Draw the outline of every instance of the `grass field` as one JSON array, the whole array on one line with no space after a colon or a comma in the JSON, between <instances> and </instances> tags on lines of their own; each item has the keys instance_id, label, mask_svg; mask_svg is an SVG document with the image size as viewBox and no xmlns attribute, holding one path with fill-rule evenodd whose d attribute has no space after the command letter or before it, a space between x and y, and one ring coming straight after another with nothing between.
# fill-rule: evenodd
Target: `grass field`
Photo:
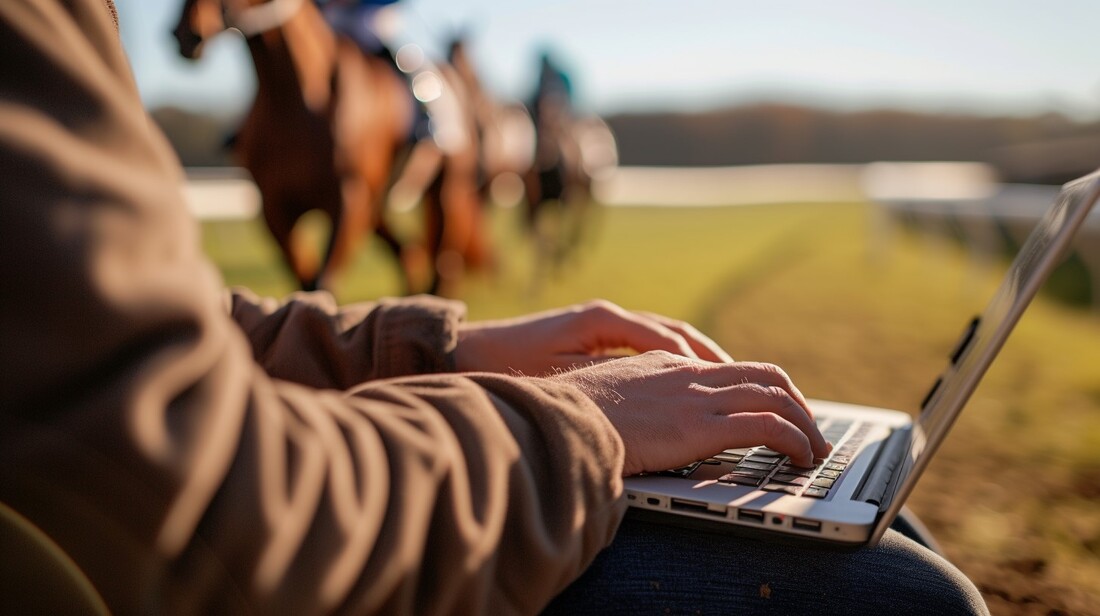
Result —
<instances>
[{"instance_id":1,"label":"grass field","mask_svg":"<svg viewBox=\"0 0 1100 616\"><path fill-rule=\"evenodd\" d=\"M909 235L881 221L870 205L799 205L723 208L609 208L600 212L585 248L559 272L535 283L533 249L517 232L514 211L496 211L492 222L499 252L497 274L469 279L460 291L474 318L505 316L603 296L631 308L656 311L693 321L737 357L782 364L808 396L909 410L915 410L969 316L981 310L1003 272L1003 264L976 265L960 247L942 239ZM1100 602L1100 312L1069 307L1042 296L1026 314L909 503L944 545L948 555L982 590L994 614L1099 614ZM292 288L259 222L207 223L205 245L231 284L244 284L263 294L282 295ZM398 292L393 266L373 244L340 282L336 295L345 302Z\"/></svg>"}]
</instances>

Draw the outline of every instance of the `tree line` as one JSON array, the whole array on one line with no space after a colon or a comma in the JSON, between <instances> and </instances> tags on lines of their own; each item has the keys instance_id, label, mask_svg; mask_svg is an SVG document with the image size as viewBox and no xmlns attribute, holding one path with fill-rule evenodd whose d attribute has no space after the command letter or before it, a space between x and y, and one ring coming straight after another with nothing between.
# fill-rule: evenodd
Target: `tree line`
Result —
<instances>
[{"instance_id":1,"label":"tree line","mask_svg":"<svg viewBox=\"0 0 1100 616\"><path fill-rule=\"evenodd\" d=\"M988 162L996 167L1007 181L1059 183L1100 167L1100 122L1080 122L1056 113L1024 117L996 117L948 113L934 114L890 109L844 112L779 103L765 103L694 113L657 112L613 114L605 118L616 137L621 165L672 166L709 166L796 163L858 163L882 160L901 161L951 160ZM154 110L154 119L170 137L185 166L216 166L233 164L224 145L233 132L234 120L169 108Z\"/></svg>"}]
</instances>

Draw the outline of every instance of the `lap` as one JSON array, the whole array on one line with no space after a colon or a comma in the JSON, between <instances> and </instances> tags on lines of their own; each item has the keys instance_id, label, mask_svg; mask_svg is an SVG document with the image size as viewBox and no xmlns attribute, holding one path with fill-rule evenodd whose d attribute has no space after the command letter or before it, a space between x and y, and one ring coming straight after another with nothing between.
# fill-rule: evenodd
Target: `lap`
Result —
<instances>
[{"instance_id":1,"label":"lap","mask_svg":"<svg viewBox=\"0 0 1100 616\"><path fill-rule=\"evenodd\" d=\"M547 614L728 614L732 613L821 614L955 614L988 613L978 591L960 571L936 553L896 530L890 530L876 547L845 551L797 544L789 544L639 521L627 516L611 546L598 555L592 566L548 607Z\"/></svg>"}]
</instances>

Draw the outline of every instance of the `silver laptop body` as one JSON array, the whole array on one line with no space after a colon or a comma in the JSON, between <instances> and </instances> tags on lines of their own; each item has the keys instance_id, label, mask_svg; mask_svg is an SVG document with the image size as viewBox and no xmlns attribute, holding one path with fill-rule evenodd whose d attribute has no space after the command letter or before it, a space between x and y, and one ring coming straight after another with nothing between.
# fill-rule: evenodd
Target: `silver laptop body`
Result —
<instances>
[{"instance_id":1,"label":"silver laptop body","mask_svg":"<svg viewBox=\"0 0 1100 616\"><path fill-rule=\"evenodd\" d=\"M916 421L910 413L818 400L810 401L821 430L835 446L829 457L813 468L795 468L780 454L763 447L728 450L682 469L628 478L625 484L629 507L662 521L777 534L854 546L877 543L894 519L919 478L1032 298L1069 250L1072 240L1100 194L1100 170L1063 186L1059 196L1024 243L985 312L969 321L945 368L921 404Z\"/></svg>"}]
</instances>

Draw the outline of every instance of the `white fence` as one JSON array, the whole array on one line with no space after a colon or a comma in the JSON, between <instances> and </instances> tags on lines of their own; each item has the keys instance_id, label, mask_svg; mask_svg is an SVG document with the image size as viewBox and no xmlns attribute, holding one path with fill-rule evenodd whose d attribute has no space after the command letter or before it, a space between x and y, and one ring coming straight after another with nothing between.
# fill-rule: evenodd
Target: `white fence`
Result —
<instances>
[{"instance_id":1,"label":"white fence","mask_svg":"<svg viewBox=\"0 0 1100 616\"><path fill-rule=\"evenodd\" d=\"M1007 244L1019 245L1026 239L1038 220L1054 201L1060 190L1058 186L998 183L991 169L971 163L874 163L866 168L863 178L863 189L869 200L880 205L882 214L909 222L934 234L953 234L959 236L977 264L987 263L1004 253ZM1087 270L1093 308L1100 308L1100 207L1094 207L1074 241L1073 250Z\"/></svg>"},{"instance_id":2,"label":"white fence","mask_svg":"<svg viewBox=\"0 0 1100 616\"><path fill-rule=\"evenodd\" d=\"M721 206L784 203L850 203L868 200L881 206L883 214L895 214L943 230L948 223L961 232L976 261L988 261L1002 250L1006 231L1016 242L1023 239L1057 194L1057 186L999 184L992 169L979 163L940 162L936 163L874 163L867 165L774 165L704 168L617 167L600 176L593 189L595 197L608 206ZM203 169L188 169L187 197L190 208L201 219L245 219L255 217L260 211L260 195L246 172L238 169ZM1100 209L1093 210L1074 247L1090 272L1092 293L1100 297Z\"/></svg>"}]
</instances>

